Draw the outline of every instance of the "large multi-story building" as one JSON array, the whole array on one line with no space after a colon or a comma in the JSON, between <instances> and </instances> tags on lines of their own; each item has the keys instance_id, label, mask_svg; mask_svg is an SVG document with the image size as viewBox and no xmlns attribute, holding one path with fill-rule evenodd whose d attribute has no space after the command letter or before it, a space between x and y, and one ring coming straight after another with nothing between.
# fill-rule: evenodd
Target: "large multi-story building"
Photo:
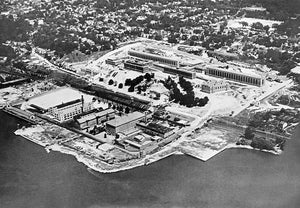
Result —
<instances>
[{"instance_id":1,"label":"large multi-story building","mask_svg":"<svg viewBox=\"0 0 300 208\"><path fill-rule=\"evenodd\" d=\"M140 121L141 120L146 118L146 116L144 113L138 112L135 112L128 114L121 117L116 117L115 119L111 120L106 123L106 129L107 133L112 134L110 135L115 135L121 132L121 133L125 133L133 131L136 127L136 123Z\"/></svg>"},{"instance_id":2,"label":"large multi-story building","mask_svg":"<svg viewBox=\"0 0 300 208\"><path fill-rule=\"evenodd\" d=\"M52 107L47 111L58 120L61 122L67 121L73 119L74 116L81 114L84 112L86 112L92 110L93 106L91 102L84 102L84 101L83 97L82 99L78 99L64 103Z\"/></svg>"},{"instance_id":3,"label":"large multi-story building","mask_svg":"<svg viewBox=\"0 0 300 208\"><path fill-rule=\"evenodd\" d=\"M234 81L252 85L259 86L259 87L265 84L265 78L259 75L255 74L249 74L237 71L230 70L226 67L216 66L210 66L205 69L205 74L216 77L223 78Z\"/></svg>"},{"instance_id":4,"label":"large multi-story building","mask_svg":"<svg viewBox=\"0 0 300 208\"><path fill-rule=\"evenodd\" d=\"M148 67L152 64L148 61L140 61L136 59L134 60L128 60L124 62L124 69L126 69L136 71L143 73L148 72L150 68Z\"/></svg>"},{"instance_id":5,"label":"large multi-story building","mask_svg":"<svg viewBox=\"0 0 300 208\"><path fill-rule=\"evenodd\" d=\"M213 93L222 91L226 91L230 89L230 86L228 82L224 80L210 80L202 84L201 89L204 92L209 93Z\"/></svg>"},{"instance_id":6,"label":"large multi-story building","mask_svg":"<svg viewBox=\"0 0 300 208\"><path fill-rule=\"evenodd\" d=\"M81 130L89 130L90 128L94 128L94 126L101 124L106 121L107 121L111 120L115 118L115 111L112 109L109 108L98 112L94 112L81 116L75 120Z\"/></svg>"},{"instance_id":7,"label":"large multi-story building","mask_svg":"<svg viewBox=\"0 0 300 208\"><path fill-rule=\"evenodd\" d=\"M160 68L162 68L164 73L175 75L181 76L186 78L193 79L196 77L196 73L192 71L188 71L184 69L180 69L172 67L165 65L159 65Z\"/></svg>"},{"instance_id":8,"label":"large multi-story building","mask_svg":"<svg viewBox=\"0 0 300 208\"><path fill-rule=\"evenodd\" d=\"M84 94L77 90L67 87L59 88L41 95L33 98L28 101L28 104L38 110L44 113L47 113L52 116L57 120L61 122L67 121L73 119L74 116L93 110L93 104L92 100L93 96L88 95Z\"/></svg>"},{"instance_id":9,"label":"large multi-story building","mask_svg":"<svg viewBox=\"0 0 300 208\"><path fill-rule=\"evenodd\" d=\"M128 55L133 57L143 59L150 60L155 62L159 62L161 64L165 64L177 67L179 67L179 61L173 58L170 58L154 54L138 51L133 50L129 50L128 53Z\"/></svg>"}]
</instances>

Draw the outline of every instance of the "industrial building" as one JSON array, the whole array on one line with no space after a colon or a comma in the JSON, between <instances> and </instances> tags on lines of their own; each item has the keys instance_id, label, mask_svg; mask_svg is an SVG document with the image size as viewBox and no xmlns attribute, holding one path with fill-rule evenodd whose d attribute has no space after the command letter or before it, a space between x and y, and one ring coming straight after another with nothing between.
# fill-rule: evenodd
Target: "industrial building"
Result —
<instances>
[{"instance_id":1,"label":"industrial building","mask_svg":"<svg viewBox=\"0 0 300 208\"><path fill-rule=\"evenodd\" d=\"M140 134L141 135L136 135L136 136L130 139L126 139L123 141L125 145L127 145L131 147L132 148L127 147L128 150L134 150L134 149L140 152L141 155L145 155L150 153L158 148L158 143L154 141L151 140L151 138L147 137L144 136Z\"/></svg>"},{"instance_id":2,"label":"industrial building","mask_svg":"<svg viewBox=\"0 0 300 208\"><path fill-rule=\"evenodd\" d=\"M106 130L108 134L115 135L119 133L125 133L133 131L136 127L136 123L137 123L141 120L146 118L146 116L144 113L138 112L137 111L123 116L121 117L116 117L115 119L111 120L106 123Z\"/></svg>"},{"instance_id":3,"label":"industrial building","mask_svg":"<svg viewBox=\"0 0 300 208\"><path fill-rule=\"evenodd\" d=\"M265 78L256 74L247 74L242 72L230 70L228 68L230 67L225 67L217 66L219 67L214 66L210 66L205 69L205 74L216 77L225 78L229 80L230 80L242 83L258 86L260 87L264 85L265 83Z\"/></svg>"},{"instance_id":4,"label":"industrial building","mask_svg":"<svg viewBox=\"0 0 300 208\"><path fill-rule=\"evenodd\" d=\"M105 63L113 66L117 66L123 63L123 59L113 59L109 58L105 60Z\"/></svg>"},{"instance_id":5,"label":"industrial building","mask_svg":"<svg viewBox=\"0 0 300 208\"><path fill-rule=\"evenodd\" d=\"M174 134L174 130L175 129L171 128L155 123L150 123L146 125L141 123L138 123L137 126L144 132L154 136L158 136L164 138L168 137L173 134Z\"/></svg>"},{"instance_id":6,"label":"industrial building","mask_svg":"<svg viewBox=\"0 0 300 208\"><path fill-rule=\"evenodd\" d=\"M73 117L82 113L85 112L92 110L93 106L92 103L85 103L83 97L82 99L78 99L64 103L52 107L47 111L58 120L61 122L67 121L73 119Z\"/></svg>"},{"instance_id":7,"label":"industrial building","mask_svg":"<svg viewBox=\"0 0 300 208\"><path fill-rule=\"evenodd\" d=\"M159 55L149 53L138 51L133 50L129 50L128 53L128 55L136 58L139 58L153 61L158 62L161 64L165 64L177 67L179 67L179 61L173 58L164 57Z\"/></svg>"},{"instance_id":8,"label":"industrial building","mask_svg":"<svg viewBox=\"0 0 300 208\"><path fill-rule=\"evenodd\" d=\"M132 70L135 71L143 73L148 72L150 68L148 67L152 64L148 61L142 61L135 59L133 60L129 60L125 61L124 65L124 69Z\"/></svg>"},{"instance_id":9,"label":"industrial building","mask_svg":"<svg viewBox=\"0 0 300 208\"><path fill-rule=\"evenodd\" d=\"M112 109L106 109L99 112L94 112L81 116L75 120L79 129L84 130L89 130L90 128L94 128L94 126L101 124L104 122L111 120L115 118L115 111Z\"/></svg>"},{"instance_id":10,"label":"industrial building","mask_svg":"<svg viewBox=\"0 0 300 208\"><path fill-rule=\"evenodd\" d=\"M194 79L196 77L196 73L192 71L188 71L183 69L180 69L172 67L165 65L159 65L160 68L162 68L164 73L175 75L181 76L185 78L192 79Z\"/></svg>"},{"instance_id":11,"label":"industrial building","mask_svg":"<svg viewBox=\"0 0 300 208\"><path fill-rule=\"evenodd\" d=\"M60 122L64 122L73 119L74 116L93 110L93 104L92 100L93 96L88 95L84 94L77 90L67 87L59 88L55 90L45 93L39 96L33 98L28 101L28 105L44 113L47 113L52 116Z\"/></svg>"},{"instance_id":12,"label":"industrial building","mask_svg":"<svg viewBox=\"0 0 300 208\"><path fill-rule=\"evenodd\" d=\"M206 82L201 85L201 90L204 92L209 93L213 93L222 91L226 91L230 89L230 86L228 82L224 80L210 80Z\"/></svg>"}]
</instances>

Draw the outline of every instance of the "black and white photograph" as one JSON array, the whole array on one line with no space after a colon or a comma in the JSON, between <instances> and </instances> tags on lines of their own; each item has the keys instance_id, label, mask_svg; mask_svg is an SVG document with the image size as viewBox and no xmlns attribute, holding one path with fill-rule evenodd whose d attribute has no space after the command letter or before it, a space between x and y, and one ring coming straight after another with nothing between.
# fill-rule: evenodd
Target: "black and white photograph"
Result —
<instances>
[{"instance_id":1,"label":"black and white photograph","mask_svg":"<svg viewBox=\"0 0 300 208\"><path fill-rule=\"evenodd\" d=\"M0 0L0 208L300 208L300 0Z\"/></svg>"}]
</instances>

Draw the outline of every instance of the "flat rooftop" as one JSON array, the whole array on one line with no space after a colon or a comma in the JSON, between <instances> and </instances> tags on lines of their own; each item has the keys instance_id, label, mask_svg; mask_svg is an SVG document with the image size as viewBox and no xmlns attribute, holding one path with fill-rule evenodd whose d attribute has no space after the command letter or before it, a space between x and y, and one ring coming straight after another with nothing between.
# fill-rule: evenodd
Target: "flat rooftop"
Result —
<instances>
[{"instance_id":1,"label":"flat rooftop","mask_svg":"<svg viewBox=\"0 0 300 208\"><path fill-rule=\"evenodd\" d=\"M80 118L77 119L78 122L81 123L95 119L98 117L100 117L104 116L108 114L111 114L115 112L113 109L106 109L104 110L99 112L95 112L85 115Z\"/></svg>"},{"instance_id":2,"label":"flat rooftop","mask_svg":"<svg viewBox=\"0 0 300 208\"><path fill-rule=\"evenodd\" d=\"M84 100L90 102L92 101L93 96L85 94L79 91L69 87L63 87L45 93L30 99L29 102L28 100L29 105L34 105L46 110L52 107L73 101L79 99L81 99L81 96L83 96Z\"/></svg>"},{"instance_id":3,"label":"flat rooftop","mask_svg":"<svg viewBox=\"0 0 300 208\"><path fill-rule=\"evenodd\" d=\"M262 78L264 77L254 72L252 71L254 70L244 68L242 67L237 67L232 65L220 64L210 64L206 66L208 67L206 68L211 69L215 69L220 71L229 72L241 75L248 76L255 78ZM228 68L225 67L228 66Z\"/></svg>"},{"instance_id":4,"label":"flat rooftop","mask_svg":"<svg viewBox=\"0 0 300 208\"><path fill-rule=\"evenodd\" d=\"M140 112L136 112L138 111L122 116L123 117L117 117L114 119L107 122L107 126L108 125L116 127L120 126L135 120L140 119L145 116L145 114Z\"/></svg>"},{"instance_id":5,"label":"flat rooftop","mask_svg":"<svg viewBox=\"0 0 300 208\"><path fill-rule=\"evenodd\" d=\"M148 129L156 132L164 134L169 132L173 130L173 129L156 123L150 123L147 125L141 125Z\"/></svg>"}]
</instances>

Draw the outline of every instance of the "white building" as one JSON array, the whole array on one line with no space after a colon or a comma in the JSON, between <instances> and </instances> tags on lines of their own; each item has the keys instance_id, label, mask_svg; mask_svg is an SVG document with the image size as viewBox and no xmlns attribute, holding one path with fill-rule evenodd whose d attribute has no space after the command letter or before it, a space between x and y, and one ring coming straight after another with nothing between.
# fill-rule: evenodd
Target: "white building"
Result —
<instances>
[{"instance_id":1,"label":"white building","mask_svg":"<svg viewBox=\"0 0 300 208\"><path fill-rule=\"evenodd\" d=\"M87 112L92 110L93 106L92 102L84 102L84 99L78 99L52 107L48 110L48 112L61 122L67 121L73 119L74 116L81 114L84 112Z\"/></svg>"},{"instance_id":2,"label":"white building","mask_svg":"<svg viewBox=\"0 0 300 208\"><path fill-rule=\"evenodd\" d=\"M66 87L62 87L64 88L59 88L43 94L33 98L28 101L28 105L50 115L54 116L58 121L62 122L70 120L75 116L91 110L94 108L93 101L93 96L81 93L81 92L72 88Z\"/></svg>"},{"instance_id":3,"label":"white building","mask_svg":"<svg viewBox=\"0 0 300 208\"><path fill-rule=\"evenodd\" d=\"M224 80L210 80L202 84L201 89L204 92L209 93L213 93L222 91L226 91L230 89L230 86L228 82Z\"/></svg>"}]
</instances>

